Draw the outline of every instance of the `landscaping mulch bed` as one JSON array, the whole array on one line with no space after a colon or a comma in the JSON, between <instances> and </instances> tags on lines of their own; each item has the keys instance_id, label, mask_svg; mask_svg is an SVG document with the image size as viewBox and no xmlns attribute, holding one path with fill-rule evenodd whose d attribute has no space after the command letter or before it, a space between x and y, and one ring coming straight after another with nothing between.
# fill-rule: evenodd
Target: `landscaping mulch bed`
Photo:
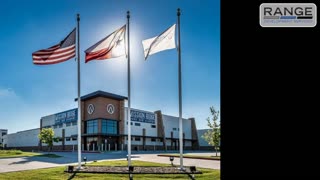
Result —
<instances>
[{"instance_id":1,"label":"landscaping mulch bed","mask_svg":"<svg viewBox=\"0 0 320 180\"><path fill-rule=\"evenodd\" d=\"M74 169L72 173L100 173L119 174L201 174L203 173L199 171L195 171L191 172L189 167L185 167L185 170L181 170L176 167L165 167L145 166L134 166L134 167L133 171L129 172L129 170L127 166L86 166L79 170L75 169L78 167L74 167ZM64 172L68 172L67 170Z\"/></svg>"}]
</instances>

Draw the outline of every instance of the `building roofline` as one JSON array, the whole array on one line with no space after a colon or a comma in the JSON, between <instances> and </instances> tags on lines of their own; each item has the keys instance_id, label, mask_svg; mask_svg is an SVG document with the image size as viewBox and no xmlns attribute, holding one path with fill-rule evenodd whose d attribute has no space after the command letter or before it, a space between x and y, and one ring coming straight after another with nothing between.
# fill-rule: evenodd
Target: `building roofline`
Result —
<instances>
[{"instance_id":1,"label":"building roofline","mask_svg":"<svg viewBox=\"0 0 320 180\"><path fill-rule=\"evenodd\" d=\"M109 98L117 100L121 100L128 99L127 97L118 95L116 94L111 93L99 90L97 91L96 91L86 95L80 97L81 101L82 101L90 99L97 97L102 97ZM75 101L79 100L77 99L79 98L75 98Z\"/></svg>"},{"instance_id":2,"label":"building roofline","mask_svg":"<svg viewBox=\"0 0 320 180\"><path fill-rule=\"evenodd\" d=\"M175 116L166 114L162 114L162 116L166 116L174 118L178 118L179 120L179 116ZM183 120L189 120L191 119L187 118L182 117Z\"/></svg>"},{"instance_id":3,"label":"building roofline","mask_svg":"<svg viewBox=\"0 0 320 180\"><path fill-rule=\"evenodd\" d=\"M67 110L56 113L44 116L40 118L40 120L44 118L58 114L64 113L70 111L79 109L77 108L73 108L68 110Z\"/></svg>"},{"instance_id":4,"label":"building roofline","mask_svg":"<svg viewBox=\"0 0 320 180\"><path fill-rule=\"evenodd\" d=\"M24 130L15 132L18 133L20 133L28 131L38 130L39 129L40 131L40 128L34 128L32 129ZM14 134L16 133L12 133L10 134Z\"/></svg>"}]
</instances>

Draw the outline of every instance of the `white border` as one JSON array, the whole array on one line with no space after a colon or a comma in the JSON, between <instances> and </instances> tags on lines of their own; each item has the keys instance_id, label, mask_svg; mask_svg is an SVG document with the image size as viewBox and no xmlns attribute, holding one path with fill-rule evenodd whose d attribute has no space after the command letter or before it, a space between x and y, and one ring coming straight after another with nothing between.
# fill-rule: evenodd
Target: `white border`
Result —
<instances>
[{"instance_id":1,"label":"white border","mask_svg":"<svg viewBox=\"0 0 320 180\"><path fill-rule=\"evenodd\" d=\"M261 5L260 3L259 10L259 23L261 27L284 27L282 28L291 27L315 27L317 24L317 8L316 4L312 3L262 3ZM262 26L261 11L262 4L263 5L314 5L315 10L314 19L315 24L312 26Z\"/></svg>"}]
</instances>

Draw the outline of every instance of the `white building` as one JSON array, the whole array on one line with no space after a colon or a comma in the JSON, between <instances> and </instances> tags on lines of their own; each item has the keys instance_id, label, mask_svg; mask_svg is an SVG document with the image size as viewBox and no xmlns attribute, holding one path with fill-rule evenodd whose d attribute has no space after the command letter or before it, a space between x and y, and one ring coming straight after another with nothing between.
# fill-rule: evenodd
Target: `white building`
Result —
<instances>
[{"instance_id":1,"label":"white building","mask_svg":"<svg viewBox=\"0 0 320 180\"><path fill-rule=\"evenodd\" d=\"M115 150L127 150L127 132L128 127L127 116L127 109L124 105L127 98L122 96L101 91L97 91L81 97L81 138L82 150L90 151ZM132 150L179 150L179 118L163 114L160 110L152 112L131 108L131 126ZM54 144L53 150L77 150L77 130L78 126L77 122L78 116L77 108L54 114L42 117L40 121L40 128L38 132L43 128L54 128L55 136L60 138L60 141ZM191 118L187 119L183 118L183 146L185 150L192 149L198 149L198 136L196 128L195 119ZM8 138L7 147L12 148L21 146L20 140L13 138ZM37 134L35 130L30 130L28 135L29 139L37 139ZM39 149L44 150L47 148L45 144L39 143ZM28 140L33 146L37 142ZM21 136L21 140L23 141L24 136ZM30 144L23 144L26 146L30 146Z\"/></svg>"},{"instance_id":2,"label":"white building","mask_svg":"<svg viewBox=\"0 0 320 180\"><path fill-rule=\"evenodd\" d=\"M0 129L0 145L1 145L5 144L3 143L4 141L4 136L7 135L8 131L7 129Z\"/></svg>"},{"instance_id":3,"label":"white building","mask_svg":"<svg viewBox=\"0 0 320 180\"><path fill-rule=\"evenodd\" d=\"M18 149L20 148L26 150L38 150L39 148L39 140L38 135L40 131L38 127L37 129L33 129L22 131L18 131L20 132L5 135L3 141L4 139L3 143L5 148L11 148L13 147Z\"/></svg>"}]
</instances>

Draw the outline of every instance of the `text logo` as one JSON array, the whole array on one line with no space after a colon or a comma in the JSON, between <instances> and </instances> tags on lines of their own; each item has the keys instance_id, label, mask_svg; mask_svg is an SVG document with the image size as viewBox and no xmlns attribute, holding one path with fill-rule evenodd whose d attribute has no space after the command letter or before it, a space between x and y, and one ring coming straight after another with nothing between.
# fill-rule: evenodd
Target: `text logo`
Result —
<instances>
[{"instance_id":1,"label":"text logo","mask_svg":"<svg viewBox=\"0 0 320 180\"><path fill-rule=\"evenodd\" d=\"M114 105L110 104L108 104L107 107L107 111L109 114L113 114L115 110L115 109Z\"/></svg>"},{"instance_id":2,"label":"text logo","mask_svg":"<svg viewBox=\"0 0 320 180\"><path fill-rule=\"evenodd\" d=\"M263 27L315 27L317 22L317 8L315 4L313 3L298 3L300 4L292 3L264 3L260 5L260 25Z\"/></svg>"},{"instance_id":3,"label":"text logo","mask_svg":"<svg viewBox=\"0 0 320 180\"><path fill-rule=\"evenodd\" d=\"M139 122L148 123L155 124L155 114L153 113L146 112L134 110L132 110L130 111L131 121L135 121Z\"/></svg>"},{"instance_id":4,"label":"text logo","mask_svg":"<svg viewBox=\"0 0 320 180\"><path fill-rule=\"evenodd\" d=\"M73 110L69 110L64 112L58 113L54 115L55 119L55 124L59 124L69 122L73 122L77 120L77 115L78 109L71 109Z\"/></svg>"},{"instance_id":5,"label":"text logo","mask_svg":"<svg viewBox=\"0 0 320 180\"><path fill-rule=\"evenodd\" d=\"M94 105L93 104L89 104L87 108L87 112L90 114L92 114L94 111Z\"/></svg>"}]
</instances>

